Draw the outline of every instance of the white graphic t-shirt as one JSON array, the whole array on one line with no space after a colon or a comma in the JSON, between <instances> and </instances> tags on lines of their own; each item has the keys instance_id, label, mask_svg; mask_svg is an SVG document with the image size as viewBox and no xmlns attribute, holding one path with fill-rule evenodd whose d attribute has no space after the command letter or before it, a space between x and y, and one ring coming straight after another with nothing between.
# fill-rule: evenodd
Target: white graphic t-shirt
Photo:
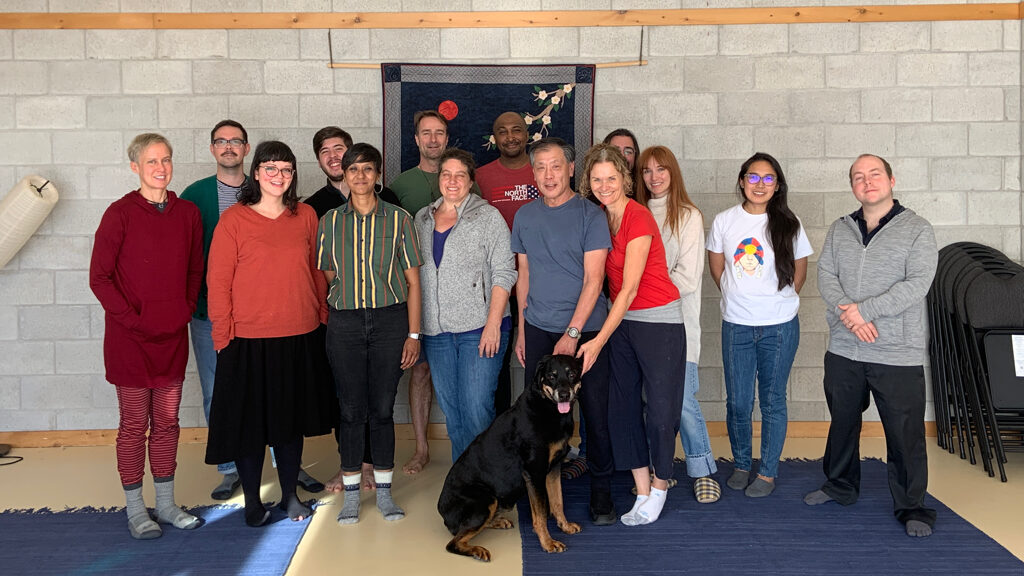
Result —
<instances>
[{"instance_id":1,"label":"white graphic t-shirt","mask_svg":"<svg viewBox=\"0 0 1024 576\"><path fill-rule=\"evenodd\" d=\"M721 311L723 320L731 323L752 326L764 326L784 323L793 319L799 310L799 297L791 284L778 291L778 279L775 269L774 254L767 231L767 214L754 215L745 211L740 204L717 215L714 220L707 241L707 249L712 252L723 254L725 258L725 269L720 282L722 294ZM814 253L801 223L794 245L794 259L804 258Z\"/></svg>"}]
</instances>

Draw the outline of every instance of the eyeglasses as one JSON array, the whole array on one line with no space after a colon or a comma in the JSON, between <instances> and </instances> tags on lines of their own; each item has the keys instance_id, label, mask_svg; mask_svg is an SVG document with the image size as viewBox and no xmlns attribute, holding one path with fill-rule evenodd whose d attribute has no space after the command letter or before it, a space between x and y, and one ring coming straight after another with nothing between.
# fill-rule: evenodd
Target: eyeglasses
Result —
<instances>
[{"instance_id":1,"label":"eyeglasses","mask_svg":"<svg viewBox=\"0 0 1024 576\"><path fill-rule=\"evenodd\" d=\"M246 143L246 141L241 139L230 139L218 138L212 141L214 147L219 148L224 148L229 145L234 148L240 147Z\"/></svg>"},{"instance_id":2,"label":"eyeglasses","mask_svg":"<svg viewBox=\"0 0 1024 576\"><path fill-rule=\"evenodd\" d=\"M768 187L776 183L777 177L770 174L762 176L755 173L747 173L745 176L748 183L752 185L762 182Z\"/></svg>"},{"instance_id":3,"label":"eyeglasses","mask_svg":"<svg viewBox=\"0 0 1024 576\"><path fill-rule=\"evenodd\" d=\"M279 168L273 165L261 165L260 168L262 168L265 174L270 177L274 177L280 172L283 177L287 178L291 178L296 174L296 170L292 168Z\"/></svg>"}]
</instances>

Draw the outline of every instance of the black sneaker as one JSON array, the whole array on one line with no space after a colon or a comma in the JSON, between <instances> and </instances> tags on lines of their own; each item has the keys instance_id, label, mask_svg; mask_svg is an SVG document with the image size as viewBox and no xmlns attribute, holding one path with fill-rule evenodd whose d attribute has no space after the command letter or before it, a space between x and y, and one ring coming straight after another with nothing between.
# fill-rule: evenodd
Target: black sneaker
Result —
<instances>
[{"instance_id":1,"label":"black sneaker","mask_svg":"<svg viewBox=\"0 0 1024 576\"><path fill-rule=\"evenodd\" d=\"M612 501L610 492L605 492L592 492L589 509L591 520L594 525L599 526L613 525L617 522L618 516L616 512Z\"/></svg>"}]
</instances>

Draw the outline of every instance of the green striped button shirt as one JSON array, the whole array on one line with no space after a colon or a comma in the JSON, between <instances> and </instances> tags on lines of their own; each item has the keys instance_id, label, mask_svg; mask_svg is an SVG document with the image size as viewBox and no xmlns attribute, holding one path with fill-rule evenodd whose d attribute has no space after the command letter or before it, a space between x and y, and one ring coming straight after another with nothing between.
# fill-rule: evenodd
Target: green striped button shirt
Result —
<instances>
[{"instance_id":1,"label":"green striped button shirt","mask_svg":"<svg viewBox=\"0 0 1024 576\"><path fill-rule=\"evenodd\" d=\"M318 265L321 270L333 271L338 275L329 287L328 304L339 310L347 310L384 307L408 301L408 287L403 271L422 265L422 260L412 219L406 211L382 200L378 200L377 209L368 215L360 215L347 203L326 213L320 221L318 236Z\"/></svg>"}]
</instances>

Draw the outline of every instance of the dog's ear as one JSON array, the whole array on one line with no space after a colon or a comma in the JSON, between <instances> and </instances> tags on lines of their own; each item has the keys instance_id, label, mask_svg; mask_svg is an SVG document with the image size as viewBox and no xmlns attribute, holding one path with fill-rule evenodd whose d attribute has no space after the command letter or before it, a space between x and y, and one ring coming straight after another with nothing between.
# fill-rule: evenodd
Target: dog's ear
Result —
<instances>
[{"instance_id":1,"label":"dog's ear","mask_svg":"<svg viewBox=\"0 0 1024 576\"><path fill-rule=\"evenodd\" d=\"M552 358L552 355L549 354L544 356L538 361L533 378L533 381L537 381L540 375L548 369L548 365Z\"/></svg>"}]
</instances>

